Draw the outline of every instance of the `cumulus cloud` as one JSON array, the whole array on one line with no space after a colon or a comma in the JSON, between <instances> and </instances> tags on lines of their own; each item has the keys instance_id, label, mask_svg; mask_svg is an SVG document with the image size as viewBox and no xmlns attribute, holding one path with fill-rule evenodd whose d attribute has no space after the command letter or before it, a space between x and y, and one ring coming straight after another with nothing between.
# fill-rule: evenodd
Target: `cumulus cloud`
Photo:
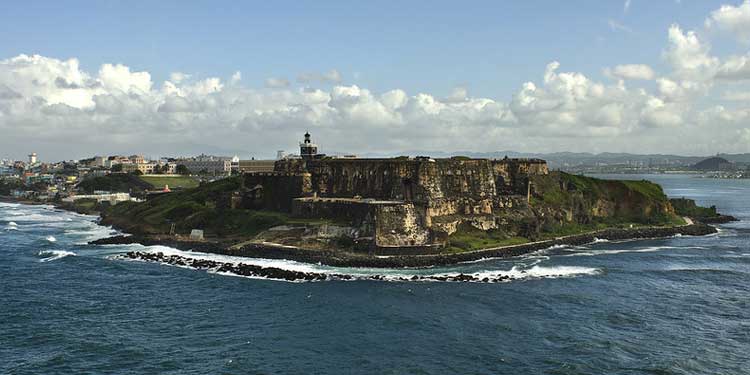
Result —
<instances>
[{"instance_id":1,"label":"cumulus cloud","mask_svg":"<svg viewBox=\"0 0 750 375\"><path fill-rule=\"evenodd\" d=\"M270 88L284 88L289 87L290 83L287 79L281 78L272 78L274 77L266 79L265 83L265 87Z\"/></svg>"},{"instance_id":2,"label":"cumulus cloud","mask_svg":"<svg viewBox=\"0 0 750 375\"><path fill-rule=\"evenodd\" d=\"M315 82L330 83L337 84L342 82L342 75L336 70L334 69L327 72L319 73L305 73L301 74L297 77L297 81L301 83L310 83Z\"/></svg>"},{"instance_id":3,"label":"cumulus cloud","mask_svg":"<svg viewBox=\"0 0 750 375\"><path fill-rule=\"evenodd\" d=\"M716 75L717 79L734 81L750 79L750 57L746 55L744 56L733 56L728 58L718 69Z\"/></svg>"},{"instance_id":4,"label":"cumulus cloud","mask_svg":"<svg viewBox=\"0 0 750 375\"><path fill-rule=\"evenodd\" d=\"M678 25L674 24L669 27L668 34L668 47L664 54L665 59L670 63L674 70L674 75L681 78L688 79L705 79L713 75L715 70L719 63L719 59L710 55L710 45L701 41L695 31L690 31L684 32Z\"/></svg>"},{"instance_id":5,"label":"cumulus cloud","mask_svg":"<svg viewBox=\"0 0 750 375\"><path fill-rule=\"evenodd\" d=\"M259 88L244 86L239 71L225 81L216 77L197 77L175 72L162 82L154 82L150 73L121 64L104 64L93 72L80 68L79 60L23 55L0 60L0 145L4 151L25 155L30 140L62 158L100 154L142 152L157 155L181 155L205 152L272 157L277 149L293 150L300 133L310 130L324 149L358 153L399 153L410 150L452 150L593 151L676 152L695 153L698 144L705 152L748 150L738 141L750 118L749 95L736 85L750 76L749 54L720 58L712 55L709 42L697 33L672 25L667 31L667 43L662 56L667 63L667 70L659 77L648 64L620 64L605 70L606 75L616 79L600 82L583 72L567 71L555 60L517 89L498 98L475 97L464 87L456 87L447 97L423 92L410 92L397 88L377 93L364 86L343 84L339 71L303 74L297 80L303 83L326 83L325 88L293 87L286 78L269 78ZM731 85L721 96L707 100L709 92ZM655 86L637 81L654 80Z\"/></svg>"},{"instance_id":6,"label":"cumulus cloud","mask_svg":"<svg viewBox=\"0 0 750 375\"><path fill-rule=\"evenodd\" d=\"M729 91L725 92L722 96L722 99L728 101L733 101L750 102L750 91L736 91L732 90L734 91Z\"/></svg>"},{"instance_id":7,"label":"cumulus cloud","mask_svg":"<svg viewBox=\"0 0 750 375\"><path fill-rule=\"evenodd\" d=\"M746 0L738 6L728 5L724 5L712 12L705 22L706 29L718 29L723 31L732 33L737 39L745 43L750 43L750 0Z\"/></svg>"},{"instance_id":8,"label":"cumulus cloud","mask_svg":"<svg viewBox=\"0 0 750 375\"><path fill-rule=\"evenodd\" d=\"M175 83L179 83L190 78L192 76L191 75L180 72L174 72L170 74L170 81Z\"/></svg>"},{"instance_id":9,"label":"cumulus cloud","mask_svg":"<svg viewBox=\"0 0 750 375\"><path fill-rule=\"evenodd\" d=\"M627 64L623 65L618 65L613 68L609 68L605 69L605 75L611 76L619 79L642 80L650 80L654 78L654 72L650 66L643 64Z\"/></svg>"}]
</instances>

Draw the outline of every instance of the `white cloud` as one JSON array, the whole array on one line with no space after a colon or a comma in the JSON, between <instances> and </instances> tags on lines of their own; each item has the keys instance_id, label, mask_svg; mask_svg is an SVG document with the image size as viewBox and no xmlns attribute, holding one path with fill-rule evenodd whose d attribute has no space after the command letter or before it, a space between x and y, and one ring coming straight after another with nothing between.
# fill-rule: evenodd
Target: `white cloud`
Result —
<instances>
[{"instance_id":1,"label":"white cloud","mask_svg":"<svg viewBox=\"0 0 750 375\"><path fill-rule=\"evenodd\" d=\"M176 155L205 152L262 156L272 156L278 148L294 149L298 135L309 129L326 151L399 153L408 150L443 150L602 151L667 152L695 153L696 147L709 151L748 151L740 141L750 115L749 95L736 82L750 78L750 53L720 58L711 55L710 44L697 33L672 24L662 57L669 65L659 77L648 64L621 64L605 70L606 75L616 79L599 82L584 73L561 71L560 62L549 63L540 78L526 82L515 92L495 98L474 97L463 87L457 87L446 97L394 88L380 94L360 85L344 85L339 71L303 74L297 79L304 83L324 83L326 88L294 87L285 78L269 78L261 88L246 87L238 71L225 82L216 77L202 78L175 72L166 81L154 84L148 71L136 71L123 64L105 64L93 73L81 69L78 60L22 55L0 61L0 149L24 156L31 140L63 158L132 151L136 143L141 152ZM707 95L716 89L725 93L715 98ZM655 80L653 85L632 80Z\"/></svg>"},{"instance_id":2,"label":"white cloud","mask_svg":"<svg viewBox=\"0 0 750 375\"><path fill-rule=\"evenodd\" d=\"M305 73L301 74L297 77L297 81L301 83L308 83L315 82L330 83L337 84L342 82L342 76L337 70L333 69L327 72L319 73Z\"/></svg>"},{"instance_id":3,"label":"white cloud","mask_svg":"<svg viewBox=\"0 0 750 375\"><path fill-rule=\"evenodd\" d=\"M170 74L170 81L175 83L179 83L190 78L192 76L191 75L180 72L174 72Z\"/></svg>"},{"instance_id":4,"label":"white cloud","mask_svg":"<svg viewBox=\"0 0 750 375\"><path fill-rule=\"evenodd\" d=\"M631 0L625 0L624 4L623 5L623 11L624 13L628 13L631 5Z\"/></svg>"},{"instance_id":5,"label":"white cloud","mask_svg":"<svg viewBox=\"0 0 750 375\"><path fill-rule=\"evenodd\" d=\"M718 59L710 55L710 46L699 39L697 34L693 31L683 32L678 25L674 24L670 26L668 33L668 47L664 54L665 59L670 63L674 70L674 75L680 78L699 79L706 79L711 77L719 63Z\"/></svg>"},{"instance_id":6,"label":"white cloud","mask_svg":"<svg viewBox=\"0 0 750 375\"><path fill-rule=\"evenodd\" d=\"M623 65L618 65L610 69L605 69L605 74L619 79L640 80L650 80L654 78L654 72L650 66L643 64L627 64Z\"/></svg>"},{"instance_id":7,"label":"white cloud","mask_svg":"<svg viewBox=\"0 0 750 375\"><path fill-rule=\"evenodd\" d=\"M104 64L99 71L99 80L106 90L118 90L127 93L134 93L138 94L150 91L152 86L151 77L148 72L131 72L129 67L119 64L114 65L110 64Z\"/></svg>"},{"instance_id":8,"label":"white cloud","mask_svg":"<svg viewBox=\"0 0 750 375\"><path fill-rule=\"evenodd\" d=\"M750 43L750 0L746 0L738 6L728 5L724 5L712 12L705 22L706 28L711 29L715 28L723 31L732 33L738 40L746 43Z\"/></svg>"},{"instance_id":9,"label":"white cloud","mask_svg":"<svg viewBox=\"0 0 750 375\"><path fill-rule=\"evenodd\" d=\"M238 84L242 79L242 75L240 71L235 71L237 72L233 73L230 79L230 83L233 84Z\"/></svg>"},{"instance_id":10,"label":"white cloud","mask_svg":"<svg viewBox=\"0 0 750 375\"><path fill-rule=\"evenodd\" d=\"M743 56L730 56L718 69L716 75L717 79L734 81L750 79L750 56L747 55Z\"/></svg>"},{"instance_id":11,"label":"white cloud","mask_svg":"<svg viewBox=\"0 0 750 375\"><path fill-rule=\"evenodd\" d=\"M284 88L289 87L290 83L287 79L281 78L272 78L274 77L266 79L265 83L265 87L272 88Z\"/></svg>"},{"instance_id":12,"label":"white cloud","mask_svg":"<svg viewBox=\"0 0 750 375\"><path fill-rule=\"evenodd\" d=\"M608 19L607 23L611 30L612 31L616 32L621 31L629 33L633 33L634 32L631 27L626 26L619 22L613 19Z\"/></svg>"},{"instance_id":13,"label":"white cloud","mask_svg":"<svg viewBox=\"0 0 750 375\"><path fill-rule=\"evenodd\" d=\"M722 95L722 99L727 101L731 101L750 102L750 91L727 91Z\"/></svg>"}]
</instances>

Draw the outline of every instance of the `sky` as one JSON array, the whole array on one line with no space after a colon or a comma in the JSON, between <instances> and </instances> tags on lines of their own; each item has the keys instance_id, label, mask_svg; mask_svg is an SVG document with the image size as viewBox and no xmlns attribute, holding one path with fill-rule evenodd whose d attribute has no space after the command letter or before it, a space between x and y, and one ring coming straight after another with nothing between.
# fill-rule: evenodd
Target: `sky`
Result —
<instances>
[{"instance_id":1,"label":"sky","mask_svg":"<svg viewBox=\"0 0 750 375\"><path fill-rule=\"evenodd\" d=\"M148 156L182 156L206 153L271 159L279 149L294 153L302 134L309 130L322 152L381 154L476 151L672 153L686 155L750 152L750 2L669 0L461 2L345 1L244 2L224 1L9 1L0 4L0 158L22 158L32 150L48 161L116 154L144 154Z\"/></svg>"}]
</instances>

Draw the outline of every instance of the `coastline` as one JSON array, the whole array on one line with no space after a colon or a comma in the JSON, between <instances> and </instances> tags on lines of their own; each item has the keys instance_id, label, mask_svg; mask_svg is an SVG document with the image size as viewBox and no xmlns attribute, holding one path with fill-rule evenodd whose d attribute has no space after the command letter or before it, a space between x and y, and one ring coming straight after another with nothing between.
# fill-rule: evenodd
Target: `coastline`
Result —
<instances>
[{"instance_id":1,"label":"coastline","mask_svg":"<svg viewBox=\"0 0 750 375\"><path fill-rule=\"evenodd\" d=\"M588 244L601 240L633 240L655 238L664 238L680 235L702 236L717 233L717 228L700 222L687 225L672 227L649 227L626 229L606 229L552 239L516 245L511 245L452 254L378 256L327 250L321 251L269 244L250 244L237 248L226 247L214 242L180 241L173 238L150 237L136 235L111 237L89 242L93 244L131 244L136 243L146 246L161 245L181 250L252 258L281 259L339 267L394 268L421 268L444 266L490 258L508 258L522 255L556 246L575 246Z\"/></svg>"},{"instance_id":2,"label":"coastline","mask_svg":"<svg viewBox=\"0 0 750 375\"><path fill-rule=\"evenodd\" d=\"M717 233L717 229L708 223L715 224L735 221L734 216L722 215L717 217L680 226L666 227L611 228L521 244L503 246L450 254L402 255L381 256L362 253L328 250L316 250L266 243L252 243L237 247L228 246L220 242L180 240L167 235L142 235L129 233L122 228L114 227L125 234L99 239L88 243L94 245L119 244L140 244L146 246L162 245L180 250L251 258L282 259L338 267L373 268L426 268L438 266L445 266L491 258L510 258L557 246L578 246L593 243L599 240L633 240L657 238L666 238L678 235L702 236ZM20 200L1 196L0 201L14 203L37 205L50 205L59 209L81 213L67 205ZM93 216L101 217L96 213L89 213Z\"/></svg>"}]
</instances>

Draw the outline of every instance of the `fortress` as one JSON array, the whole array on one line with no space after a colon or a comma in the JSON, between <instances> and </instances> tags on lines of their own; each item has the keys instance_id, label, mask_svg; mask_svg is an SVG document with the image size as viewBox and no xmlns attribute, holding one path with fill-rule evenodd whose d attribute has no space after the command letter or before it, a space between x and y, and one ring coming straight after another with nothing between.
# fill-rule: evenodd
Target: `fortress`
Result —
<instances>
[{"instance_id":1,"label":"fortress","mask_svg":"<svg viewBox=\"0 0 750 375\"><path fill-rule=\"evenodd\" d=\"M388 249L423 249L442 246L450 235L464 224L483 230L495 229L518 222L510 217L529 210L528 203L531 191L530 176L549 174L546 162L540 159L474 159L463 157L433 159L428 157L364 158L344 158L328 157L318 153L318 146L311 142L310 134L305 134L298 158L287 158L276 161L273 172L247 173L243 175L243 187L232 199L232 207L275 210L289 213L296 217L310 219L325 219L342 224L338 230L362 246L383 253L389 253Z\"/></svg>"}]
</instances>

